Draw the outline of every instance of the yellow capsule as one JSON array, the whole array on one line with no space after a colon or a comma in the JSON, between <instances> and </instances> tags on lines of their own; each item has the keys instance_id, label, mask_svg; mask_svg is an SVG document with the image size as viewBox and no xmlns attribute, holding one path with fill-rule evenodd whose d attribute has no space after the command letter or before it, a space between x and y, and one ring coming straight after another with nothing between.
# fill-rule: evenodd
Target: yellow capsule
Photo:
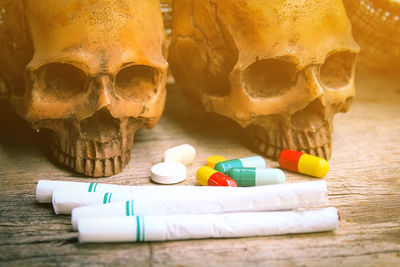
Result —
<instances>
[{"instance_id":1,"label":"yellow capsule","mask_svg":"<svg viewBox=\"0 0 400 267\"><path fill-rule=\"evenodd\" d=\"M197 181L202 185L205 186L208 184L208 180L210 176L211 176L218 171L216 171L213 169L212 168L208 168L205 166L198 168L198 170L196 176Z\"/></svg>"},{"instance_id":2,"label":"yellow capsule","mask_svg":"<svg viewBox=\"0 0 400 267\"><path fill-rule=\"evenodd\" d=\"M298 167L299 172L305 174L321 178L325 176L328 172L329 170L329 166L328 162L324 159L314 156L308 154L304 154L300 157Z\"/></svg>"},{"instance_id":3,"label":"yellow capsule","mask_svg":"<svg viewBox=\"0 0 400 267\"><path fill-rule=\"evenodd\" d=\"M220 162L225 161L226 161L226 158L222 156L218 155L212 155L214 156L209 156L207 159L207 166L212 167L210 168L214 168L215 165Z\"/></svg>"}]
</instances>

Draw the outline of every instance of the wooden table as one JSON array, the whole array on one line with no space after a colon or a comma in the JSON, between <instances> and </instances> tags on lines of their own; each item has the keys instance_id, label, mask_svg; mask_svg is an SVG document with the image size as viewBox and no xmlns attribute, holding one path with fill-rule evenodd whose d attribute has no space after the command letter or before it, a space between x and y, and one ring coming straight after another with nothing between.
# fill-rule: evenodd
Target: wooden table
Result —
<instances>
[{"instance_id":1,"label":"wooden table","mask_svg":"<svg viewBox=\"0 0 400 267\"><path fill-rule=\"evenodd\" d=\"M325 178L328 184L330 203L339 209L341 217L339 229L335 232L279 236L147 243L91 244L78 244L77 233L72 231L69 216L55 216L50 204L38 204L35 199L35 189L38 179L58 179L90 182L94 181L129 185L150 184L150 167L159 161L164 150L177 144L188 143L197 148L198 154L195 162L188 168L188 178L183 184L196 184L195 173L208 155L221 154L233 159L254 154L236 135L214 125L205 125L194 117L183 98L173 85L168 85L169 95L166 111L160 123L152 130L141 130L137 132L131 161L123 172L112 177L100 179L85 178L58 167L49 160L46 147L47 139L31 131L25 122L18 118L5 103L1 103L0 164L0 265L102 265L157 266L161 265L178 266L246 265L308 265L327 266L346 265L369 266L400 266L400 82L358 72L357 85L357 99L348 114L339 114L334 118L333 155L329 162L332 169ZM309 181L314 179L286 171L288 182ZM278 162L267 160L269 166L276 167Z\"/></svg>"}]
</instances>

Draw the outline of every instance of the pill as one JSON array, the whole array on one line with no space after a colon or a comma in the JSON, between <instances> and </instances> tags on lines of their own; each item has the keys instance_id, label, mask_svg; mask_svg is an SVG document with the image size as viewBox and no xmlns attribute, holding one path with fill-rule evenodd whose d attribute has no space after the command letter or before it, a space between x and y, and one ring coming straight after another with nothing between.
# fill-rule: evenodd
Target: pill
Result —
<instances>
[{"instance_id":1,"label":"pill","mask_svg":"<svg viewBox=\"0 0 400 267\"><path fill-rule=\"evenodd\" d=\"M200 184L204 186L208 185L209 186L224 186L237 187L237 183L232 179L208 166L203 166L198 169L196 176L196 178L199 183Z\"/></svg>"},{"instance_id":2,"label":"pill","mask_svg":"<svg viewBox=\"0 0 400 267\"><path fill-rule=\"evenodd\" d=\"M226 158L222 156L218 155L213 155L215 156L211 156L207 158L207 166L212 167L210 168L214 168L217 163L224 161L226 161Z\"/></svg>"},{"instance_id":3,"label":"pill","mask_svg":"<svg viewBox=\"0 0 400 267\"><path fill-rule=\"evenodd\" d=\"M226 174L231 168L238 167L254 167L265 168L266 166L265 161L262 157L258 156L251 156L253 157L248 157L239 159L235 159L221 162L217 163L214 168L215 170L224 174Z\"/></svg>"},{"instance_id":4,"label":"pill","mask_svg":"<svg viewBox=\"0 0 400 267\"><path fill-rule=\"evenodd\" d=\"M320 178L324 176L328 173L329 169L329 164L325 159L310 155L302 152L286 149L281 152L279 158L279 164L281 168L287 169L296 172Z\"/></svg>"},{"instance_id":5,"label":"pill","mask_svg":"<svg viewBox=\"0 0 400 267\"><path fill-rule=\"evenodd\" d=\"M186 167L186 166L181 163L175 162L163 162L155 165L151 168L151 179L155 182L161 184L171 184L178 183L186 179L187 174Z\"/></svg>"},{"instance_id":6,"label":"pill","mask_svg":"<svg viewBox=\"0 0 400 267\"><path fill-rule=\"evenodd\" d=\"M242 168L233 168L228 171L227 176L235 180L239 187L256 186L263 185L276 184L285 183L285 175L283 171L279 169L271 168L246 168L240 167Z\"/></svg>"},{"instance_id":7,"label":"pill","mask_svg":"<svg viewBox=\"0 0 400 267\"><path fill-rule=\"evenodd\" d=\"M196 149L192 146L187 144L183 144L175 147L173 147L165 151L163 155L162 161L167 162L178 162L187 165L191 164L194 160L196 155Z\"/></svg>"}]
</instances>

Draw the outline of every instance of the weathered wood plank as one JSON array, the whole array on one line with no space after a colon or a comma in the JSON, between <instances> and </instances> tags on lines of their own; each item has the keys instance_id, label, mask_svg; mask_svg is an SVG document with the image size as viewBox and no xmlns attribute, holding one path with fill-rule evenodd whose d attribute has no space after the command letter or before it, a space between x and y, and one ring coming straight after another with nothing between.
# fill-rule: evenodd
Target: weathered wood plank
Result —
<instances>
[{"instance_id":1,"label":"weathered wood plank","mask_svg":"<svg viewBox=\"0 0 400 267\"><path fill-rule=\"evenodd\" d=\"M150 179L150 167L160 161L163 150L178 144L189 143L197 148L198 155L195 161L188 169L189 178L182 184L196 184L195 175L197 168L203 165L207 156L213 154L221 154L231 158L244 157L254 153L236 133L214 124L206 124L197 120L175 87L169 86L167 109L160 123L152 130L143 129L137 133L131 161L123 172L112 177L99 179L86 178L59 167L49 160L45 146L47 140L45 136L31 131L28 125L17 117L3 102L0 106L0 189L0 265L15 266L102 265L167 266L254 265L292 266L296 265L331 266L341 265L384 266L400 266L400 82L360 73L357 80L358 89L356 101L348 114L336 115L333 139L333 155L330 161L331 170L326 177L331 205L339 209L341 217L340 227L337 232L281 236L212 240L196 240L134 244L78 244L76 233L72 231L69 216L55 216L49 204L38 204L35 200L35 187L38 179L58 179L80 181L93 181L124 184L151 184ZM314 179L285 171L288 182L309 181ZM266 159L269 167L278 167L277 162Z\"/></svg>"}]
</instances>

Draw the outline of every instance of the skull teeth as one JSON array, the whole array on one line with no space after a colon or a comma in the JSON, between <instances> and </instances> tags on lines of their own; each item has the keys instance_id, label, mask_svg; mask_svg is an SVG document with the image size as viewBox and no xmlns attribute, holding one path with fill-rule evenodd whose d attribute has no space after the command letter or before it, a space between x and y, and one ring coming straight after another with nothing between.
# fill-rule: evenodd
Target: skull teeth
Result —
<instances>
[{"instance_id":1,"label":"skull teeth","mask_svg":"<svg viewBox=\"0 0 400 267\"><path fill-rule=\"evenodd\" d=\"M114 174L115 173L114 170L114 165L113 161L110 160L110 159L106 159L108 160L105 160L104 165L104 176L110 176Z\"/></svg>"},{"instance_id":2,"label":"skull teeth","mask_svg":"<svg viewBox=\"0 0 400 267\"><path fill-rule=\"evenodd\" d=\"M119 173L127 163L130 158L130 151L124 154L107 158L101 158L93 159L88 157L94 154L91 154L92 148L95 148L94 143L92 144L86 144L80 154L85 153L86 157L77 156L73 153L74 149L67 148L73 146L63 146L65 150L64 151L60 150L54 143L51 147L51 149L53 156L59 163L68 167L76 171L76 172L84 174L88 176L99 177L110 176Z\"/></svg>"},{"instance_id":3,"label":"skull teeth","mask_svg":"<svg viewBox=\"0 0 400 267\"><path fill-rule=\"evenodd\" d=\"M329 158L331 154L331 145L330 130L326 127L318 129L320 130L315 133L311 133L306 131L292 130L287 131L283 134L278 134L277 132L269 131L260 131L255 135L252 136L253 143L256 149L268 157L277 159L281 151L285 149L289 149L301 151L313 155L324 158Z\"/></svg>"}]
</instances>

